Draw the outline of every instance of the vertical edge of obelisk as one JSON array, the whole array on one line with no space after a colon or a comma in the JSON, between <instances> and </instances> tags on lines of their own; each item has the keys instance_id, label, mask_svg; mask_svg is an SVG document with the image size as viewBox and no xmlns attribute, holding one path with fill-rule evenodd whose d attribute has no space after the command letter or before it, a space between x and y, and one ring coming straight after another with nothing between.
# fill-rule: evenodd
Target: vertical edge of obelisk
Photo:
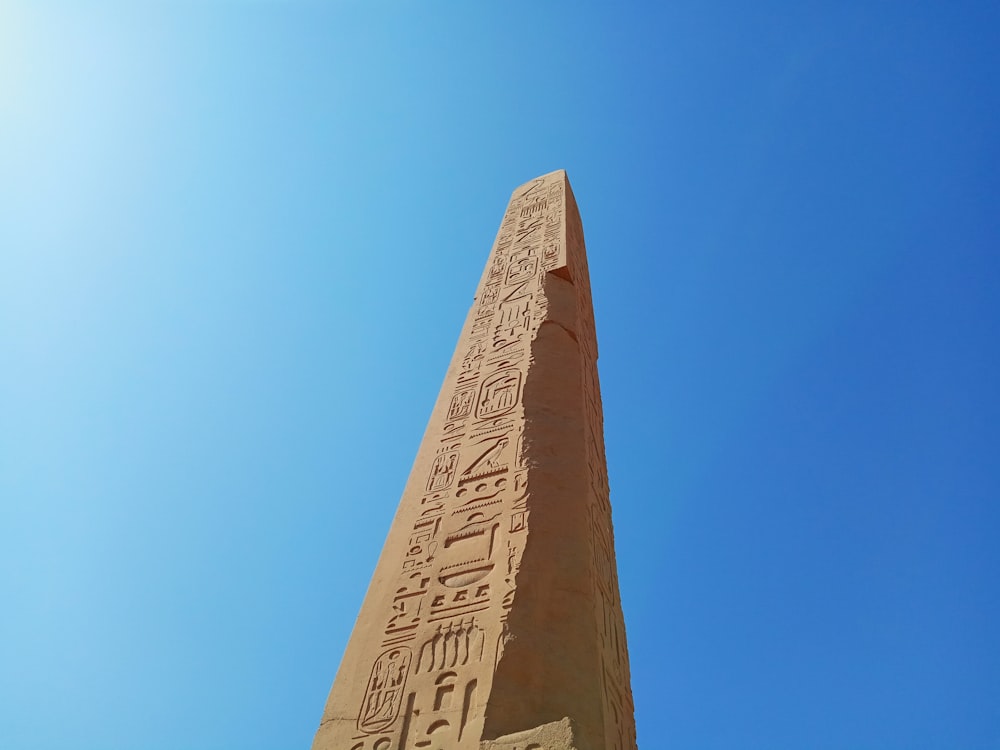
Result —
<instances>
[{"instance_id":1,"label":"vertical edge of obelisk","mask_svg":"<svg viewBox=\"0 0 1000 750\"><path fill-rule=\"evenodd\" d=\"M597 747L603 736L600 669L590 573L589 518L581 502L587 493L585 461L586 453L581 357L578 340L581 322L566 233L570 210L567 175L560 170L547 176L561 185L565 209L561 221L558 254L543 276L541 307L545 313L531 343L531 363L525 384L524 408L525 414L524 460L528 467L528 540L521 558L517 589L509 616L509 638L495 671L493 689L486 711L484 740L495 742L527 732L538 732L563 720L571 722L574 748Z\"/></svg>"}]
</instances>

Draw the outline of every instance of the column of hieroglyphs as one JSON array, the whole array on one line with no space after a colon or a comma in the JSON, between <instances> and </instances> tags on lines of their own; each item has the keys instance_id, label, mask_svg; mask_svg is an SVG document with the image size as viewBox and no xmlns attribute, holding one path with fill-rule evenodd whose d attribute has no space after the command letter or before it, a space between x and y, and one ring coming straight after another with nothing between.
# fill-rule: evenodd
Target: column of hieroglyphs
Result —
<instances>
[{"instance_id":1,"label":"column of hieroglyphs","mask_svg":"<svg viewBox=\"0 0 1000 750\"><path fill-rule=\"evenodd\" d=\"M582 229L565 173L560 170L520 186L512 196L388 537L333 686L313 750L598 750L631 750L635 745L627 656L614 560L593 323ZM561 406L547 407L549 389Z\"/></svg>"}]
</instances>

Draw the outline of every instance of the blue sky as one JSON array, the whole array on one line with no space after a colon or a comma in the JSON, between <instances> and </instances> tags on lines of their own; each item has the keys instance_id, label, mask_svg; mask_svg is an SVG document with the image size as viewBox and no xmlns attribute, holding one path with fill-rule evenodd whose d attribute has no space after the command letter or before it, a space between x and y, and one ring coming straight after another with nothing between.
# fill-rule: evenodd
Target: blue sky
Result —
<instances>
[{"instance_id":1,"label":"blue sky","mask_svg":"<svg viewBox=\"0 0 1000 750\"><path fill-rule=\"evenodd\" d=\"M0 748L259 750L308 746L511 189L536 175L567 168L584 218L596 311L616 540L641 748L719 749L983 750L1000 748L1000 353L998 5L984 2L532 3L294 2L2 2L0 17Z\"/></svg>"}]
</instances>

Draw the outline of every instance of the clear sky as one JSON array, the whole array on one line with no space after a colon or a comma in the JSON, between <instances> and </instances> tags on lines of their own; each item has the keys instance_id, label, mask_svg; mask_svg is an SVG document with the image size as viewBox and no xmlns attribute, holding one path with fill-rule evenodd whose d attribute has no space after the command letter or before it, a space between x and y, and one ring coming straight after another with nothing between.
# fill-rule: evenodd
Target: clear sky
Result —
<instances>
[{"instance_id":1,"label":"clear sky","mask_svg":"<svg viewBox=\"0 0 1000 750\"><path fill-rule=\"evenodd\" d=\"M128 2L0 0L0 748L15 750L282 750L308 746L509 195L514 186L557 167L568 170L585 225L596 310L614 520L640 745L645 750L995 750L1000 747L1000 5L994 2L316 2L232 0Z\"/></svg>"}]
</instances>

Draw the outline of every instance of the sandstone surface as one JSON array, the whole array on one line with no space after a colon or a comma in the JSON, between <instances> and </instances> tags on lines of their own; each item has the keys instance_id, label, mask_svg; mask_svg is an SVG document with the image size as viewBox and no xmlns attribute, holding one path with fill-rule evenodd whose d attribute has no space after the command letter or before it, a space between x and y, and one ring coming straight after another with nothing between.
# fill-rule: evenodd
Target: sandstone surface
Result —
<instances>
[{"instance_id":1,"label":"sandstone surface","mask_svg":"<svg viewBox=\"0 0 1000 750\"><path fill-rule=\"evenodd\" d=\"M597 348L582 225L566 173L560 170L523 184L512 195L398 509L327 702L312 750L634 750L636 746L627 649L616 571L597 367Z\"/></svg>"}]
</instances>

